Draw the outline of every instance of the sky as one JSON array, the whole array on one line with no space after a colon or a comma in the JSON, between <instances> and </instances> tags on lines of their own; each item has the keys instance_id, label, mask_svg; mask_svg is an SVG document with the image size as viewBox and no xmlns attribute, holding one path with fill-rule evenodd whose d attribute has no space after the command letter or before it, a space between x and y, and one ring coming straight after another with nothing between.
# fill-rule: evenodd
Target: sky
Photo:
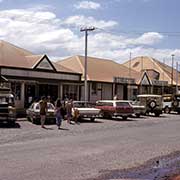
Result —
<instances>
[{"instance_id":1,"label":"sky","mask_svg":"<svg viewBox=\"0 0 180 180\"><path fill-rule=\"evenodd\" d=\"M88 32L88 56L110 59L120 63L122 63L130 59L130 53L132 58L139 56L150 56L168 64L171 60L172 54L175 54L175 61L180 61L180 13L179 9L180 5L180 0L94 0L90 1L76 0L4 0L0 0L0 39L7 41L20 47L28 50L36 54L47 54L50 59L56 61L70 56L79 55L84 55L84 32L80 32L80 29L86 27L95 27L95 30Z\"/></svg>"}]
</instances>

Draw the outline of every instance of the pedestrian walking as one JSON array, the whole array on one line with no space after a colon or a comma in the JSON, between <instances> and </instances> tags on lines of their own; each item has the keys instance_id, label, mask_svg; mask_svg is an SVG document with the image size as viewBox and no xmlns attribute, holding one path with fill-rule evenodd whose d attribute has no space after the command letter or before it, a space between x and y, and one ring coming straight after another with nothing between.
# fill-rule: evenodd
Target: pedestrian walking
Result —
<instances>
[{"instance_id":1,"label":"pedestrian walking","mask_svg":"<svg viewBox=\"0 0 180 180\"><path fill-rule=\"evenodd\" d=\"M45 128L44 124L45 124L46 115L47 109L47 102L45 97L43 96L40 101L39 103L40 105L40 115L41 127L44 128Z\"/></svg>"},{"instance_id":2,"label":"pedestrian walking","mask_svg":"<svg viewBox=\"0 0 180 180\"><path fill-rule=\"evenodd\" d=\"M63 109L60 99L57 99L55 106L55 111L56 123L59 130L62 123L63 118L63 114L61 113L63 113Z\"/></svg>"},{"instance_id":3,"label":"pedestrian walking","mask_svg":"<svg viewBox=\"0 0 180 180\"><path fill-rule=\"evenodd\" d=\"M72 107L73 107L72 103L72 99L68 100L70 101L67 101L65 105L67 118L67 123L71 124L69 123L71 123L72 111Z\"/></svg>"}]
</instances>

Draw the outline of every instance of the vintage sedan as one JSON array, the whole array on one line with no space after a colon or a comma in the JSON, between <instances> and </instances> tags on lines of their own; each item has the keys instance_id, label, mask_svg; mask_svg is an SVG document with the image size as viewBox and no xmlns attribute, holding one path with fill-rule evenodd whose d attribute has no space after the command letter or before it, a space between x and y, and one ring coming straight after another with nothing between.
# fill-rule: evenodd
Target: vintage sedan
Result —
<instances>
[{"instance_id":1,"label":"vintage sedan","mask_svg":"<svg viewBox=\"0 0 180 180\"><path fill-rule=\"evenodd\" d=\"M40 123L40 106L39 102L34 102L36 103L32 103L31 105L26 111L27 116L28 120L29 120L33 123L35 124ZM55 109L54 105L51 103L47 103L47 106L46 119L48 122L55 123L55 114L54 116Z\"/></svg>"},{"instance_id":2,"label":"vintage sedan","mask_svg":"<svg viewBox=\"0 0 180 180\"><path fill-rule=\"evenodd\" d=\"M83 101L73 101L72 115L73 117L78 116L79 121L82 118L90 118L91 121L94 121L97 116L98 118L100 111L100 109L95 108L92 103Z\"/></svg>"},{"instance_id":3,"label":"vintage sedan","mask_svg":"<svg viewBox=\"0 0 180 180\"><path fill-rule=\"evenodd\" d=\"M101 110L101 114L103 118L112 118L112 116L118 117L118 116L122 117L123 120L125 120L129 117L134 113L133 107L131 106L129 102L122 100L98 100L100 101L96 101L96 108L100 109Z\"/></svg>"}]
</instances>

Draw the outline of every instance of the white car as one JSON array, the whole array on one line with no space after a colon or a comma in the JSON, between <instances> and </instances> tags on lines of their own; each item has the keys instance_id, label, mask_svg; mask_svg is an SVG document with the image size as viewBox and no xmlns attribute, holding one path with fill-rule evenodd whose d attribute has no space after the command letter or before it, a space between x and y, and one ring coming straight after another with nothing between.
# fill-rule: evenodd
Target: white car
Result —
<instances>
[{"instance_id":1,"label":"white car","mask_svg":"<svg viewBox=\"0 0 180 180\"><path fill-rule=\"evenodd\" d=\"M94 121L97 116L98 118L100 111L100 109L94 108L92 104L93 103L82 101L74 101L73 104L72 115L74 118L76 111L78 114L78 118L90 118L91 121Z\"/></svg>"},{"instance_id":2,"label":"white car","mask_svg":"<svg viewBox=\"0 0 180 180\"><path fill-rule=\"evenodd\" d=\"M36 103L32 103L30 107L26 110L27 117L32 123L37 124L35 123L40 123L40 106L39 102L34 102ZM55 121L55 114L54 116L55 109L54 105L51 103L47 103L47 107L46 118L47 121L50 121L54 123Z\"/></svg>"}]
</instances>

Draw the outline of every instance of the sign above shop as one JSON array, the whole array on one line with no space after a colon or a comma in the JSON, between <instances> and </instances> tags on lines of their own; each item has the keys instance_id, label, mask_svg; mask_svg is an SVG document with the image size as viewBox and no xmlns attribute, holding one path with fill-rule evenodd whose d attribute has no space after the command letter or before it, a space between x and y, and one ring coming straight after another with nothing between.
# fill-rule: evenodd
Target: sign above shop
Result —
<instances>
[{"instance_id":1,"label":"sign above shop","mask_svg":"<svg viewBox=\"0 0 180 180\"><path fill-rule=\"evenodd\" d=\"M135 84L135 79L131 78L119 77L114 77L113 80L114 83L129 84Z\"/></svg>"},{"instance_id":2,"label":"sign above shop","mask_svg":"<svg viewBox=\"0 0 180 180\"><path fill-rule=\"evenodd\" d=\"M168 85L168 81L156 80L150 80L152 81L152 85L159 86L167 86Z\"/></svg>"}]
</instances>

